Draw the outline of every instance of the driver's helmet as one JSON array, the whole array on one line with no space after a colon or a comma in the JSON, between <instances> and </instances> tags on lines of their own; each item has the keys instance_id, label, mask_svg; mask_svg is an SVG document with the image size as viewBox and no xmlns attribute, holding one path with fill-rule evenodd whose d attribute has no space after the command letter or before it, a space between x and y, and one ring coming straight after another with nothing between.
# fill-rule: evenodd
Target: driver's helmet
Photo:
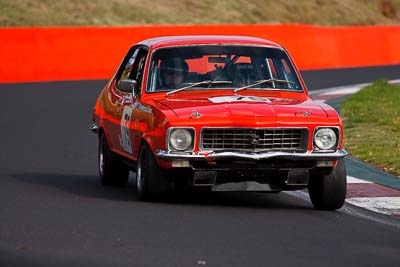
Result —
<instances>
[{"instance_id":1,"label":"driver's helmet","mask_svg":"<svg viewBox=\"0 0 400 267\"><path fill-rule=\"evenodd\" d=\"M170 87L174 87L178 84L182 83L185 78L186 78L188 71L188 64L181 58L169 58L163 60L160 65L160 73L162 86ZM173 78L171 77L175 77L175 79ZM181 77L183 78L178 78Z\"/></svg>"}]
</instances>

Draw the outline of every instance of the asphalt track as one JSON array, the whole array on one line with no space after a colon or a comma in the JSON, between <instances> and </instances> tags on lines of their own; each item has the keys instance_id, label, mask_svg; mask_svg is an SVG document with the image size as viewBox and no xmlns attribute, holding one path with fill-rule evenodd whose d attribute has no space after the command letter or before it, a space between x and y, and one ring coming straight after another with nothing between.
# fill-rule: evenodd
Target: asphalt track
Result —
<instances>
[{"instance_id":1,"label":"asphalt track","mask_svg":"<svg viewBox=\"0 0 400 267\"><path fill-rule=\"evenodd\" d=\"M232 194L198 194L181 196L165 203L146 203L138 201L132 178L127 188L108 188L101 186L98 179L96 158L97 140L89 130L91 119L91 109L104 81L81 81L32 84L0 84L1 113L0 117L0 266L240 266L399 266L400 228L398 223L385 216L368 212L346 204L344 208L335 212L315 211L305 193L258 194L254 193ZM308 72L307 75L327 80L325 87L340 85L343 81L332 82L333 72ZM361 72L364 82L374 78L374 72L367 69ZM325 84L310 86L321 88Z\"/></svg>"}]
</instances>

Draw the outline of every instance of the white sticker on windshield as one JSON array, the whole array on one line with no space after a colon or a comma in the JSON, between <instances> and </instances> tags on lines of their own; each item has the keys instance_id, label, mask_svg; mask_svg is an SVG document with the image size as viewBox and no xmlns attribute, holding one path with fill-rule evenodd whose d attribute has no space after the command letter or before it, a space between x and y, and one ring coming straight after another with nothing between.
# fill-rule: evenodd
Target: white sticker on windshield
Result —
<instances>
[{"instance_id":1,"label":"white sticker on windshield","mask_svg":"<svg viewBox=\"0 0 400 267\"><path fill-rule=\"evenodd\" d=\"M223 96L219 97L215 97L209 98L209 102L210 101L213 103L224 103L229 102L227 103L236 102L260 102L269 103L272 101L267 98L265 98L254 96Z\"/></svg>"}]
</instances>

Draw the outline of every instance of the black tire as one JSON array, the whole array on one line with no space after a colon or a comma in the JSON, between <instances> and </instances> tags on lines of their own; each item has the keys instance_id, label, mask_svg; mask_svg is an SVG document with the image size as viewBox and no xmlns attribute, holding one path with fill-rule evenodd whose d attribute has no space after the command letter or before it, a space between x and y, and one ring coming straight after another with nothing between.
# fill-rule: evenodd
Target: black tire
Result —
<instances>
[{"instance_id":1,"label":"black tire","mask_svg":"<svg viewBox=\"0 0 400 267\"><path fill-rule=\"evenodd\" d=\"M321 210L335 210L341 208L345 202L347 181L346 174L346 170L345 163L343 159L339 160L337 165L331 173L327 175L318 175L310 177L308 188L309 193L312 203L316 209Z\"/></svg>"},{"instance_id":2,"label":"black tire","mask_svg":"<svg viewBox=\"0 0 400 267\"><path fill-rule=\"evenodd\" d=\"M101 134L99 139L98 162L99 170L99 174L101 182L104 186L113 186L126 187L129 177L129 171L128 167L121 162L120 158L111 151L108 145L107 139L104 134Z\"/></svg>"},{"instance_id":3,"label":"black tire","mask_svg":"<svg viewBox=\"0 0 400 267\"><path fill-rule=\"evenodd\" d=\"M140 149L139 154L137 165L136 177L137 183L137 189L138 195L140 200L149 201L166 195L166 194L170 189L170 184L167 178L167 176L164 170L158 166L153 154L147 144L143 144Z\"/></svg>"}]
</instances>

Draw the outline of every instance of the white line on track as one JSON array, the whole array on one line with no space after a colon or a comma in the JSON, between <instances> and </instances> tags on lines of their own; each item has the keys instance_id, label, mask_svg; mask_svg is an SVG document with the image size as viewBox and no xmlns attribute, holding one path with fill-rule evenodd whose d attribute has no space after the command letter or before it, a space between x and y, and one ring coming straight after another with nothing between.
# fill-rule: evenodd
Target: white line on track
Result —
<instances>
[{"instance_id":1,"label":"white line on track","mask_svg":"<svg viewBox=\"0 0 400 267\"><path fill-rule=\"evenodd\" d=\"M395 215L399 216L400 214L400 197L373 197L371 198L350 198L346 199L346 202L366 209L372 211L389 215Z\"/></svg>"},{"instance_id":2,"label":"white line on track","mask_svg":"<svg viewBox=\"0 0 400 267\"><path fill-rule=\"evenodd\" d=\"M373 183L365 180L364 180L356 178L351 176L347 176L347 183L349 184L356 183L358 184L363 183L370 184Z\"/></svg>"}]
</instances>

